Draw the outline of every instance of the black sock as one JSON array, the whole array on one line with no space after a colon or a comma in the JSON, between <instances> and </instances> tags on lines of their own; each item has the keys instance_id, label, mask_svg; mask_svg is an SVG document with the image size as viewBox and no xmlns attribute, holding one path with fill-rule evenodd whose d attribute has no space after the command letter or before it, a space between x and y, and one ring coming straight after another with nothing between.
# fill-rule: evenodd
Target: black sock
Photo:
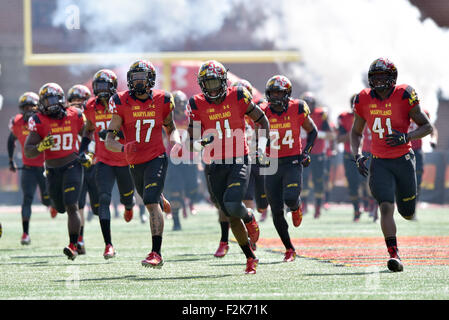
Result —
<instances>
[{"instance_id":1,"label":"black sock","mask_svg":"<svg viewBox=\"0 0 449 320\"><path fill-rule=\"evenodd\" d=\"M22 221L23 231L24 233L29 234L29 220L27 221Z\"/></svg>"},{"instance_id":2,"label":"black sock","mask_svg":"<svg viewBox=\"0 0 449 320\"><path fill-rule=\"evenodd\" d=\"M229 236L229 222L220 222L221 232L221 237L220 241L223 242L228 242Z\"/></svg>"},{"instance_id":3,"label":"black sock","mask_svg":"<svg viewBox=\"0 0 449 320\"><path fill-rule=\"evenodd\" d=\"M248 258L256 258L254 254L249 245L249 243L245 245L240 245L241 248L247 259Z\"/></svg>"},{"instance_id":4,"label":"black sock","mask_svg":"<svg viewBox=\"0 0 449 320\"><path fill-rule=\"evenodd\" d=\"M155 252L161 256L161 252L160 254L162 241L162 236L152 236L152 252Z\"/></svg>"},{"instance_id":5,"label":"black sock","mask_svg":"<svg viewBox=\"0 0 449 320\"><path fill-rule=\"evenodd\" d=\"M69 234L70 243L73 244L77 244L78 240L78 236L80 235L76 234Z\"/></svg>"},{"instance_id":6,"label":"black sock","mask_svg":"<svg viewBox=\"0 0 449 320\"><path fill-rule=\"evenodd\" d=\"M81 226L80 229L80 236L83 237L84 230L84 226Z\"/></svg>"},{"instance_id":7,"label":"black sock","mask_svg":"<svg viewBox=\"0 0 449 320\"><path fill-rule=\"evenodd\" d=\"M354 212L359 212L360 210L358 199L357 201L353 201L352 204L353 204Z\"/></svg>"},{"instance_id":8,"label":"black sock","mask_svg":"<svg viewBox=\"0 0 449 320\"><path fill-rule=\"evenodd\" d=\"M391 237L385 238L386 246L389 247L397 247L397 238L395 236Z\"/></svg>"},{"instance_id":9,"label":"black sock","mask_svg":"<svg viewBox=\"0 0 449 320\"><path fill-rule=\"evenodd\" d=\"M100 224L102 233L103 235L104 241L106 245L111 244L111 235L110 224L110 220L104 219L105 220L100 220Z\"/></svg>"},{"instance_id":10,"label":"black sock","mask_svg":"<svg viewBox=\"0 0 449 320\"><path fill-rule=\"evenodd\" d=\"M179 217L179 209L173 209L172 211L172 215L173 219L174 227L181 227Z\"/></svg>"}]
</instances>

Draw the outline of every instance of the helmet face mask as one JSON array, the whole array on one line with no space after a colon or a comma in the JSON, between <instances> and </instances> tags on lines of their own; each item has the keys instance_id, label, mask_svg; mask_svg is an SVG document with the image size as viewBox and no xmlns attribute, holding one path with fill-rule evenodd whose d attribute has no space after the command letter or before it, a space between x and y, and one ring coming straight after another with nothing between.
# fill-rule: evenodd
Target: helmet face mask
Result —
<instances>
[{"instance_id":1,"label":"helmet face mask","mask_svg":"<svg viewBox=\"0 0 449 320\"><path fill-rule=\"evenodd\" d=\"M116 93L117 85L117 77L113 71L106 69L102 69L97 72L93 77L92 86L93 92L96 97L100 99L104 99L108 101L110 97Z\"/></svg>"},{"instance_id":2,"label":"helmet face mask","mask_svg":"<svg viewBox=\"0 0 449 320\"><path fill-rule=\"evenodd\" d=\"M39 96L35 93L33 92L26 92L20 96L19 101L19 109L21 114L22 114L25 121L28 121L29 118L38 111L39 100Z\"/></svg>"},{"instance_id":3,"label":"helmet face mask","mask_svg":"<svg viewBox=\"0 0 449 320\"><path fill-rule=\"evenodd\" d=\"M265 93L266 98L270 105L276 106L285 110L288 108L288 104L291 96L292 89L292 85L290 81L286 76L277 75L272 77L267 81Z\"/></svg>"},{"instance_id":4,"label":"helmet face mask","mask_svg":"<svg viewBox=\"0 0 449 320\"><path fill-rule=\"evenodd\" d=\"M371 89L378 92L387 91L394 87L396 85L397 75L397 70L394 64L389 60L385 58L379 58L372 62L369 69L368 76L368 83Z\"/></svg>"},{"instance_id":5,"label":"helmet face mask","mask_svg":"<svg viewBox=\"0 0 449 320\"><path fill-rule=\"evenodd\" d=\"M40 88L39 95L39 111L43 114L53 118L60 119L65 116L65 97L64 92L60 86L54 83L49 83Z\"/></svg>"},{"instance_id":6,"label":"helmet face mask","mask_svg":"<svg viewBox=\"0 0 449 320\"><path fill-rule=\"evenodd\" d=\"M220 99L226 95L227 87L227 71L222 64L213 60L211 60L204 63L200 68L198 74L197 80L200 87L205 97L213 101Z\"/></svg>"},{"instance_id":7,"label":"helmet face mask","mask_svg":"<svg viewBox=\"0 0 449 320\"><path fill-rule=\"evenodd\" d=\"M156 70L151 62L143 60L138 60L132 64L127 74L128 87L132 94L140 95L144 95L155 86L156 80Z\"/></svg>"}]
</instances>

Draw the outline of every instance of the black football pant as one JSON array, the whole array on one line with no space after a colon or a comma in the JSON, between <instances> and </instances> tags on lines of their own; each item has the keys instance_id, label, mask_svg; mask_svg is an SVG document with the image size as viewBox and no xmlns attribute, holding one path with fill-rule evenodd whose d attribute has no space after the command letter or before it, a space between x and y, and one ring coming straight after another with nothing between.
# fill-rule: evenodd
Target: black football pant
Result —
<instances>
[{"instance_id":1,"label":"black football pant","mask_svg":"<svg viewBox=\"0 0 449 320\"><path fill-rule=\"evenodd\" d=\"M99 208L98 212L100 220L111 220L110 207L112 199L112 191L114 186L114 182L116 181L120 195L120 202L124 205L126 209L132 209L135 203L134 194L134 184L131 176L129 166L110 166L99 161L96 165L96 174L95 174L99 200Z\"/></svg>"},{"instance_id":2,"label":"black football pant","mask_svg":"<svg viewBox=\"0 0 449 320\"><path fill-rule=\"evenodd\" d=\"M61 167L55 168L47 168L47 177L49 194L52 202L52 206L60 213L64 213L66 210L66 206L78 204L79 197L81 190L83 178L83 168L79 162L75 160Z\"/></svg>"},{"instance_id":3,"label":"black football pant","mask_svg":"<svg viewBox=\"0 0 449 320\"><path fill-rule=\"evenodd\" d=\"M354 207L354 211L359 211L359 190L361 183L364 183L363 178L358 171L354 158L351 153L344 152L343 157L343 162L345 173L346 178L348 183L349 198Z\"/></svg>"},{"instance_id":4,"label":"black football pant","mask_svg":"<svg viewBox=\"0 0 449 320\"><path fill-rule=\"evenodd\" d=\"M307 197L309 193L309 185L310 173L312 176L315 203L320 206L324 197L324 181L325 161L326 154L311 154L311 162L309 167L305 168L303 175L304 187L305 190L304 197Z\"/></svg>"},{"instance_id":5,"label":"black football pant","mask_svg":"<svg viewBox=\"0 0 449 320\"><path fill-rule=\"evenodd\" d=\"M136 190L143 200L145 205L151 204L160 203L160 198L164 187L168 164L168 161L166 153L147 162L140 164L131 165L130 170L135 184Z\"/></svg>"},{"instance_id":6,"label":"black football pant","mask_svg":"<svg viewBox=\"0 0 449 320\"><path fill-rule=\"evenodd\" d=\"M251 166L245 157L243 163L223 164L211 164L208 169L210 188L213 197L222 211L229 217L236 217L242 219L249 216L247 209L243 203L244 196L246 192L250 174Z\"/></svg>"},{"instance_id":7,"label":"black football pant","mask_svg":"<svg viewBox=\"0 0 449 320\"><path fill-rule=\"evenodd\" d=\"M369 185L373 196L379 204L385 202L396 203L399 213L405 217L410 217L414 215L416 206L417 186L416 182L415 161L415 156L412 150L410 152L398 158L392 159L385 159L373 157L370 167Z\"/></svg>"},{"instance_id":8,"label":"black football pant","mask_svg":"<svg viewBox=\"0 0 449 320\"><path fill-rule=\"evenodd\" d=\"M25 166L24 164L21 174L21 187L23 195L23 199L21 209L22 220L29 220L31 215L31 208L35 193L38 186L40 193L40 198L43 205L48 206L50 205L50 198L48 194L46 180L44 176L44 167L39 167Z\"/></svg>"},{"instance_id":9,"label":"black football pant","mask_svg":"<svg viewBox=\"0 0 449 320\"><path fill-rule=\"evenodd\" d=\"M424 170L424 154L422 150L423 149L414 149L415 156L416 162L416 168L417 188L417 197L420 197L422 178Z\"/></svg>"},{"instance_id":10,"label":"black football pant","mask_svg":"<svg viewBox=\"0 0 449 320\"><path fill-rule=\"evenodd\" d=\"M85 208L87 192L89 194L89 198L92 211L95 215L98 215L99 209L99 200L98 189L95 176L96 172L96 168L97 164L95 164L88 168L84 168L84 176L83 183L78 203L79 210Z\"/></svg>"}]
</instances>

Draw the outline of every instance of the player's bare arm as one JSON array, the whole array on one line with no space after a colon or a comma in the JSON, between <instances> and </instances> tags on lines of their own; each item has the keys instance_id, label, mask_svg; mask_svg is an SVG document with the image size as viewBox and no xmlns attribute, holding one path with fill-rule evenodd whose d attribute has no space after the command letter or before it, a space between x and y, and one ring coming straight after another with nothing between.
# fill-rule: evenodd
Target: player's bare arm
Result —
<instances>
[{"instance_id":1,"label":"player's bare arm","mask_svg":"<svg viewBox=\"0 0 449 320\"><path fill-rule=\"evenodd\" d=\"M25 142L24 147L24 152L26 157L29 158L36 158L42 152L38 151L38 146L42 139L37 133L32 131L28 136Z\"/></svg>"},{"instance_id":2,"label":"player's bare arm","mask_svg":"<svg viewBox=\"0 0 449 320\"><path fill-rule=\"evenodd\" d=\"M361 154L361 144L363 132L364 129L366 124L366 121L357 114L355 112L354 116L354 120L350 135L350 139L351 149L354 156Z\"/></svg>"},{"instance_id":3,"label":"player's bare arm","mask_svg":"<svg viewBox=\"0 0 449 320\"><path fill-rule=\"evenodd\" d=\"M120 142L115 140L115 138L119 131L122 124L122 118L118 115L117 114L113 114L110 122L108 128L108 132L105 141L105 145L107 149L113 152L122 152L124 147Z\"/></svg>"},{"instance_id":4,"label":"player's bare arm","mask_svg":"<svg viewBox=\"0 0 449 320\"><path fill-rule=\"evenodd\" d=\"M316 137L317 139L318 132L317 128L313 120L308 116L307 116L304 121L302 125L302 127L307 133L307 140L306 145L303 152L310 153L311 150L314 144Z\"/></svg>"},{"instance_id":5,"label":"player's bare arm","mask_svg":"<svg viewBox=\"0 0 449 320\"><path fill-rule=\"evenodd\" d=\"M421 110L420 105L416 105L416 106L412 108L409 112L409 115L414 122L418 125L417 129L408 133L407 134L407 139L408 141L413 140L420 139L430 134L434 131L433 125L431 124L429 119L427 115Z\"/></svg>"}]
</instances>

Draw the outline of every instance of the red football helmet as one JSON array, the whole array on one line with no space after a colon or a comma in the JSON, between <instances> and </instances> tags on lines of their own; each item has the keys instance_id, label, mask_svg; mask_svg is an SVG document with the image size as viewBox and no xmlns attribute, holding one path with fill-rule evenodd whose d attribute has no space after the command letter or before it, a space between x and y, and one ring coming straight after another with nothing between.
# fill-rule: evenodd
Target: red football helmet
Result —
<instances>
[{"instance_id":1,"label":"red football helmet","mask_svg":"<svg viewBox=\"0 0 449 320\"><path fill-rule=\"evenodd\" d=\"M142 95L149 92L147 91L154 87L156 82L156 69L150 61L142 60L137 60L131 65L127 74L127 84L129 89L132 94Z\"/></svg>"},{"instance_id":2,"label":"red football helmet","mask_svg":"<svg viewBox=\"0 0 449 320\"><path fill-rule=\"evenodd\" d=\"M214 60L209 60L202 64L198 71L197 80L200 87L205 97L211 100L216 100L221 98L225 96L227 89L227 71L225 67L220 63Z\"/></svg>"},{"instance_id":3,"label":"red football helmet","mask_svg":"<svg viewBox=\"0 0 449 320\"><path fill-rule=\"evenodd\" d=\"M65 116L65 103L66 103L64 91L58 84L54 83L47 83L40 88L39 93L39 111L43 114L55 118L60 119Z\"/></svg>"},{"instance_id":4,"label":"red football helmet","mask_svg":"<svg viewBox=\"0 0 449 320\"><path fill-rule=\"evenodd\" d=\"M238 80L233 83L232 82L232 86L236 87L241 86L245 87L249 92L252 96L253 92L253 87L249 81L244 79L239 79L241 80Z\"/></svg>"},{"instance_id":5,"label":"red football helmet","mask_svg":"<svg viewBox=\"0 0 449 320\"><path fill-rule=\"evenodd\" d=\"M277 105L282 106L285 110L288 106L288 103L291 96L292 90L292 85L290 80L286 77L282 75L275 75L268 80L266 84L265 95L268 102L273 105ZM271 92L282 92L284 93L282 97L273 97Z\"/></svg>"},{"instance_id":6,"label":"red football helmet","mask_svg":"<svg viewBox=\"0 0 449 320\"><path fill-rule=\"evenodd\" d=\"M95 96L99 98L103 98L107 100L116 93L118 83L116 74L112 70L106 69L102 69L95 73L93 78L92 85L93 92Z\"/></svg>"},{"instance_id":7,"label":"red football helmet","mask_svg":"<svg viewBox=\"0 0 449 320\"><path fill-rule=\"evenodd\" d=\"M19 105L20 113L22 113L25 121L27 121L38 109L39 101L39 97L36 93L32 92L24 92L19 98ZM25 107L29 106L32 108L27 108Z\"/></svg>"},{"instance_id":8,"label":"red football helmet","mask_svg":"<svg viewBox=\"0 0 449 320\"><path fill-rule=\"evenodd\" d=\"M395 86L398 74L397 70L393 62L386 58L378 58L371 63L368 74L368 83L371 89L376 90L387 90Z\"/></svg>"}]
</instances>

